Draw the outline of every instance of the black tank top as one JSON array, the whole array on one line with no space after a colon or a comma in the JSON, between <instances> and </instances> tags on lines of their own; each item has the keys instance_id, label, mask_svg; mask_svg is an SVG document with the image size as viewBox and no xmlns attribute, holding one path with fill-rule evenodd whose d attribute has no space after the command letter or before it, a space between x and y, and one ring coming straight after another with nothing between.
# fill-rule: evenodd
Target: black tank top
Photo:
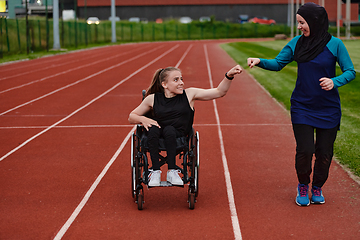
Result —
<instances>
[{"instance_id":1,"label":"black tank top","mask_svg":"<svg viewBox=\"0 0 360 240\"><path fill-rule=\"evenodd\" d=\"M170 98L166 98L164 93L155 93L154 98L153 110L154 114L154 118L159 124L162 128L169 125L175 127L182 135L186 136L190 131L192 127L194 115L194 110L191 109L187 96L184 89L183 94L179 94L174 97Z\"/></svg>"}]
</instances>

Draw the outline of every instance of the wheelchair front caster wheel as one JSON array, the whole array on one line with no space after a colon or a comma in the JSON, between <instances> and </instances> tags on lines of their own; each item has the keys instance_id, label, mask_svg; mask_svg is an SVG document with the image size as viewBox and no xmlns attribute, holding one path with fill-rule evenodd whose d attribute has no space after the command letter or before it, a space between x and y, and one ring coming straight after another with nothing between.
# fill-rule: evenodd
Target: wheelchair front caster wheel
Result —
<instances>
[{"instance_id":1,"label":"wheelchair front caster wheel","mask_svg":"<svg viewBox=\"0 0 360 240\"><path fill-rule=\"evenodd\" d=\"M189 205L189 209L194 209L195 207L195 193L189 193L188 198Z\"/></svg>"},{"instance_id":2,"label":"wheelchair front caster wheel","mask_svg":"<svg viewBox=\"0 0 360 240\"><path fill-rule=\"evenodd\" d=\"M143 208L144 199L144 195L141 193L140 192L137 196L137 200L138 210L142 210Z\"/></svg>"}]
</instances>

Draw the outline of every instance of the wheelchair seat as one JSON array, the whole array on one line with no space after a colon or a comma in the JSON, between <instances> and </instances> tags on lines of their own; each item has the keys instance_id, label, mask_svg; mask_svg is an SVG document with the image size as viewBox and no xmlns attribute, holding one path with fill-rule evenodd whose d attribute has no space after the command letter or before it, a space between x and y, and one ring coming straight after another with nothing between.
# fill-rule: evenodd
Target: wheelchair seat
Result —
<instances>
[{"instance_id":1,"label":"wheelchair seat","mask_svg":"<svg viewBox=\"0 0 360 240\"><path fill-rule=\"evenodd\" d=\"M184 136L178 137L176 139L176 149L177 151L182 150L188 149L189 137L190 139L194 131L192 128L190 135L189 133L188 136ZM149 150L148 141L148 135L146 130L144 131L142 131L140 138L141 145L144 149ZM166 151L165 142L165 140L164 139L160 137L159 142L159 151Z\"/></svg>"}]
</instances>

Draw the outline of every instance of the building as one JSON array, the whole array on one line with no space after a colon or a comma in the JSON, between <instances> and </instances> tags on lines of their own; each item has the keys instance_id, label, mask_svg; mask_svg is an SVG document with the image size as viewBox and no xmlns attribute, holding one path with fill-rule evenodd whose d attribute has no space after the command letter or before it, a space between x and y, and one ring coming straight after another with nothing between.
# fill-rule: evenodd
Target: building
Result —
<instances>
[{"instance_id":1,"label":"building","mask_svg":"<svg viewBox=\"0 0 360 240\"><path fill-rule=\"evenodd\" d=\"M128 19L131 17L147 18L150 22L158 18L178 18L184 16L188 16L194 19L198 19L202 16L214 16L216 20L233 22L237 22L239 14L245 14L251 16L263 16L274 19L278 23L289 23L289 0L150 0L115 0L116 10L116 15L121 19ZM108 19L110 15L111 0L77 0L78 12L78 17L96 16L102 19ZM337 12L337 0L312 0L320 5L323 1L329 16L329 20L332 24L336 24ZM359 21L359 3L351 3L351 17L352 21ZM345 19L345 4L342 4L342 15ZM309 3L309 0L304 1ZM85 2L86 4L86 12L85 9Z\"/></svg>"},{"instance_id":2,"label":"building","mask_svg":"<svg viewBox=\"0 0 360 240\"><path fill-rule=\"evenodd\" d=\"M145 18L150 21L154 21L158 18L167 19L177 19L184 16L188 16L193 19L198 19L203 16L213 16L216 20L230 22L238 22L240 15L248 15L249 17L262 16L276 20L277 23L289 23L290 9L289 0L115 0L116 10L116 15L121 19L127 19L134 17ZM76 9L77 17L84 19L88 17L95 16L102 20L107 20L110 16L111 0L58 0L60 12L64 10ZM29 4L29 14L45 14L45 2L48 4L47 11L51 18L52 15L52 8L53 0L28 0ZM325 6L329 16L329 20L332 25L335 25L337 17L337 0L312 0L317 3ZM9 9L9 17L14 19L17 15L24 14L24 4L25 0L13 0L6 1ZM359 0L351 0L351 21L355 22L359 22ZM345 18L345 0L342 0L342 18ZM306 3L311 0L305 0ZM296 0L293 1L295 6Z\"/></svg>"}]
</instances>

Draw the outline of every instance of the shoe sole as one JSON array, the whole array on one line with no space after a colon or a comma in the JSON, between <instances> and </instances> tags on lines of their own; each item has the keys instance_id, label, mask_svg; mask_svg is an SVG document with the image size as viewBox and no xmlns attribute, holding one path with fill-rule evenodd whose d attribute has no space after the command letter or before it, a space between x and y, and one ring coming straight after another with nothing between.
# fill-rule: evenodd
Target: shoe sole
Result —
<instances>
[{"instance_id":1,"label":"shoe sole","mask_svg":"<svg viewBox=\"0 0 360 240\"><path fill-rule=\"evenodd\" d=\"M310 205L310 201L306 206L306 204L302 204L298 203L295 199L295 203L299 206L301 206L305 207Z\"/></svg>"},{"instance_id":2,"label":"shoe sole","mask_svg":"<svg viewBox=\"0 0 360 240\"><path fill-rule=\"evenodd\" d=\"M153 185L148 184L148 187L157 187L162 186L160 184L156 185L152 184Z\"/></svg>"},{"instance_id":3,"label":"shoe sole","mask_svg":"<svg viewBox=\"0 0 360 240\"><path fill-rule=\"evenodd\" d=\"M318 202L311 201L311 204L324 204L325 202L326 201Z\"/></svg>"}]
</instances>

